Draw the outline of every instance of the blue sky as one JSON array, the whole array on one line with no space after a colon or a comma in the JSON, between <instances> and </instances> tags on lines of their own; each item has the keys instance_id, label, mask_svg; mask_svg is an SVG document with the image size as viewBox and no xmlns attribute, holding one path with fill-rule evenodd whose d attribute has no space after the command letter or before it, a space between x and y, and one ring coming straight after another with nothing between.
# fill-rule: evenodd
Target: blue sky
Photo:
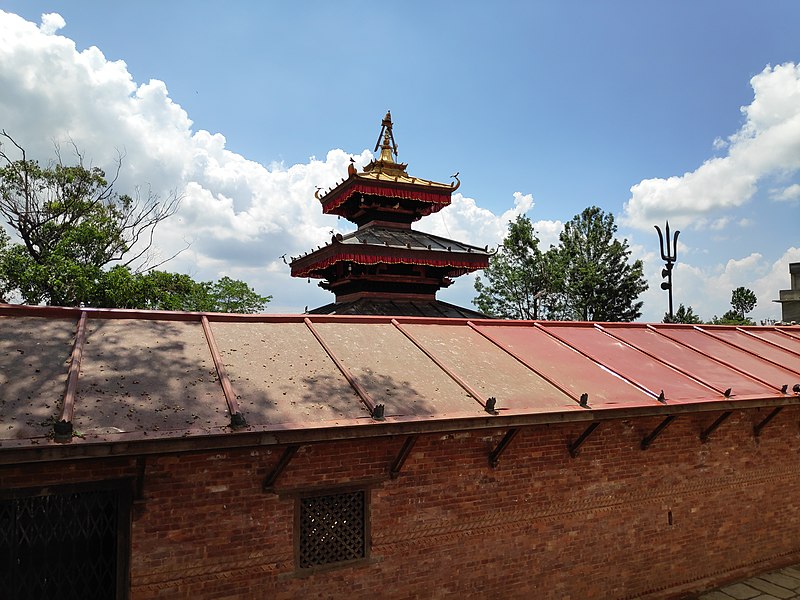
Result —
<instances>
[{"instance_id":1,"label":"blue sky","mask_svg":"<svg viewBox=\"0 0 800 600\"><path fill-rule=\"evenodd\" d=\"M121 184L148 183L161 193L174 188L186 197L180 215L157 240L165 256L185 240L191 247L168 266L207 279L225 274L249 280L260 292L273 295L273 310L290 311L326 303L333 297L313 285L291 280L279 256L288 250L292 256L326 241L331 229L347 230L348 224L321 216L309 189L328 186L343 175L349 155L367 162L384 112L391 108L400 155L413 175L443 181L458 170L463 184L451 210L422 221L418 227L481 245L498 243L509 218L524 210L536 222L544 243L555 241L560 224L593 203L614 214L636 257L644 259L652 289L645 294L644 319L660 320L667 305L660 284L657 238L652 226L668 219L682 230L675 301L690 304L705 318L727 311L731 289L743 284L758 293L757 318L778 318L780 309L772 301L789 282L788 261L800 260L800 67L800 3L709 2L329 3L138 2L134 3L0 1L5 51L0 49L0 124L46 159L53 141L72 137L102 165L113 149L123 147L130 170ZM440 297L464 305L472 299L471 281L467 277ZM59 14L37 29L45 12Z\"/></svg>"}]
</instances>

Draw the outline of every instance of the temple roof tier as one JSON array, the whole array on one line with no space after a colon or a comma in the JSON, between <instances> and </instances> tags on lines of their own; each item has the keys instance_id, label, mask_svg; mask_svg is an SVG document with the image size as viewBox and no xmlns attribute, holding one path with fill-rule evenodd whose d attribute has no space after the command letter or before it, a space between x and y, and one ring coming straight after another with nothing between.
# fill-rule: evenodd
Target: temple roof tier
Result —
<instances>
[{"instance_id":1,"label":"temple roof tier","mask_svg":"<svg viewBox=\"0 0 800 600\"><path fill-rule=\"evenodd\" d=\"M406 174L392 175L379 171L361 173L354 173L334 187L323 194L316 194L322 205L324 214L335 214L349 219L358 209L361 200L366 197L376 198L384 198L393 202L397 200L410 200L418 204L415 220L439 210L450 204L452 192L458 188L459 183L445 184L409 176Z\"/></svg>"},{"instance_id":2,"label":"temple roof tier","mask_svg":"<svg viewBox=\"0 0 800 600\"><path fill-rule=\"evenodd\" d=\"M333 237L330 243L308 254L293 259L291 263L291 275L297 277L309 277L324 278L324 269L338 262L350 262L367 265L376 264L408 264L446 267L453 270L453 276L485 268L488 264L488 257L492 254L487 247L481 248L427 233L404 229L371 226L359 229L345 236L338 234Z\"/></svg>"}]
</instances>

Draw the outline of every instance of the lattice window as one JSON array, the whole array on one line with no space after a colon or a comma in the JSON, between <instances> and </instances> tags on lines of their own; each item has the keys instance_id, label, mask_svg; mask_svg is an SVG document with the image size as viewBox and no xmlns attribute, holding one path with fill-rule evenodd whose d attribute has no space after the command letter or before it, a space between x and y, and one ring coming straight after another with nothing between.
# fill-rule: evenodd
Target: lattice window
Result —
<instances>
[{"instance_id":1,"label":"lattice window","mask_svg":"<svg viewBox=\"0 0 800 600\"><path fill-rule=\"evenodd\" d=\"M367 529L366 494L364 490L299 498L299 558L298 563L300 568L309 568L367 558Z\"/></svg>"},{"instance_id":2,"label":"lattice window","mask_svg":"<svg viewBox=\"0 0 800 600\"><path fill-rule=\"evenodd\" d=\"M117 589L117 557L119 521L119 493L113 490L31 496L0 500L0 581L3 581L0 597L23 599L57 598L61 599L104 600L115 597Z\"/></svg>"}]
</instances>

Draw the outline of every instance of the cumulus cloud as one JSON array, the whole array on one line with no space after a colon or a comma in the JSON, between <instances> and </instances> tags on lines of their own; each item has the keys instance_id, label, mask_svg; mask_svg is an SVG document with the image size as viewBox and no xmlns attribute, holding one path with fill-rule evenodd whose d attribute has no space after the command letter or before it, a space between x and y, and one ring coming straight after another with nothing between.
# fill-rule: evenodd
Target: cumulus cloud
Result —
<instances>
[{"instance_id":1,"label":"cumulus cloud","mask_svg":"<svg viewBox=\"0 0 800 600\"><path fill-rule=\"evenodd\" d=\"M289 313L332 301L332 295L317 288L316 283L291 278L283 257L296 256L330 240L332 230L345 232L354 226L323 214L313 192L319 187L328 189L346 174L351 155L360 168L373 157L367 150L354 155L334 148L321 160L312 158L305 164L264 166L228 149L224 135L195 129L187 112L171 99L165 83L155 79L138 85L122 60L108 60L96 46L79 50L73 41L56 33L66 24L59 14L44 14L39 26L13 14L0 11L0 114L0 125L26 149L29 157L46 161L54 153L53 142L71 141L84 152L88 163L110 170L120 154L124 157L117 188L125 193L140 186L164 197L173 192L184 197L178 213L160 225L156 239L159 260L188 248L165 267L203 279L215 279L223 275L245 279L261 293L274 295L271 309ZM479 206L474 200L456 193L452 206L424 221L440 234L480 245L500 243L509 220L533 207L533 197L517 193L510 209L499 216ZM541 223L541 230L549 232L560 223Z\"/></svg>"},{"instance_id":2,"label":"cumulus cloud","mask_svg":"<svg viewBox=\"0 0 800 600\"><path fill-rule=\"evenodd\" d=\"M730 309L731 293L733 289L743 286L752 290L758 298L757 306L748 316L755 321L780 318L780 306L772 301L777 299L779 289L789 289L790 279L788 268L789 263L800 261L800 248L790 247L777 260L770 260L757 252L729 260L723 264L703 266L680 261L675 264L673 280L675 309L681 303L691 308L706 321L715 316L720 316ZM661 280L660 271L664 264L656 254L643 254L635 257L645 261L645 275L652 285L642 297L645 302L645 320L660 321L667 309L667 294L653 283Z\"/></svg>"},{"instance_id":3,"label":"cumulus cloud","mask_svg":"<svg viewBox=\"0 0 800 600\"><path fill-rule=\"evenodd\" d=\"M770 196L773 200L789 202L792 202L800 200L800 184L794 184L782 189L774 189L770 191Z\"/></svg>"},{"instance_id":4,"label":"cumulus cloud","mask_svg":"<svg viewBox=\"0 0 800 600\"><path fill-rule=\"evenodd\" d=\"M40 27L39 26L40 31L46 35L50 35L65 27L66 23L61 15L57 13L48 13L42 15Z\"/></svg>"},{"instance_id":5,"label":"cumulus cloud","mask_svg":"<svg viewBox=\"0 0 800 600\"><path fill-rule=\"evenodd\" d=\"M623 224L642 229L649 229L653 223L668 218L677 226L685 227L691 224L698 228L718 222L711 216L743 205L750 200L758 189L759 183L770 177L797 173L800 169L800 64L786 63L775 67L769 66L750 80L755 95L752 104L740 108L746 120L741 128L726 140L714 140L714 147L719 150L728 149L724 156L710 158L695 170L679 176L643 180L631 188L631 196L624 206Z\"/></svg>"}]
</instances>

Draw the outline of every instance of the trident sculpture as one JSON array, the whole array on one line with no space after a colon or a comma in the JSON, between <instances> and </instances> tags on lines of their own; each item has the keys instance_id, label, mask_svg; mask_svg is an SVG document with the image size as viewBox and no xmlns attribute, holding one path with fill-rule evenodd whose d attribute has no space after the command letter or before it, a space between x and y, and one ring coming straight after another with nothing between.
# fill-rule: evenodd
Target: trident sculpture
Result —
<instances>
[{"instance_id":1,"label":"trident sculpture","mask_svg":"<svg viewBox=\"0 0 800 600\"><path fill-rule=\"evenodd\" d=\"M668 291L669 305L669 316L671 321L673 317L672 277L673 266L677 259L677 242L680 231L676 230L674 236L671 247L670 245L670 229L668 221L666 221L665 232L666 230L666 250L665 247L665 240L661 230L657 225L655 227L659 235L661 259L665 261L665 267L662 271L662 278L667 279L661 285L661 289Z\"/></svg>"}]
</instances>

